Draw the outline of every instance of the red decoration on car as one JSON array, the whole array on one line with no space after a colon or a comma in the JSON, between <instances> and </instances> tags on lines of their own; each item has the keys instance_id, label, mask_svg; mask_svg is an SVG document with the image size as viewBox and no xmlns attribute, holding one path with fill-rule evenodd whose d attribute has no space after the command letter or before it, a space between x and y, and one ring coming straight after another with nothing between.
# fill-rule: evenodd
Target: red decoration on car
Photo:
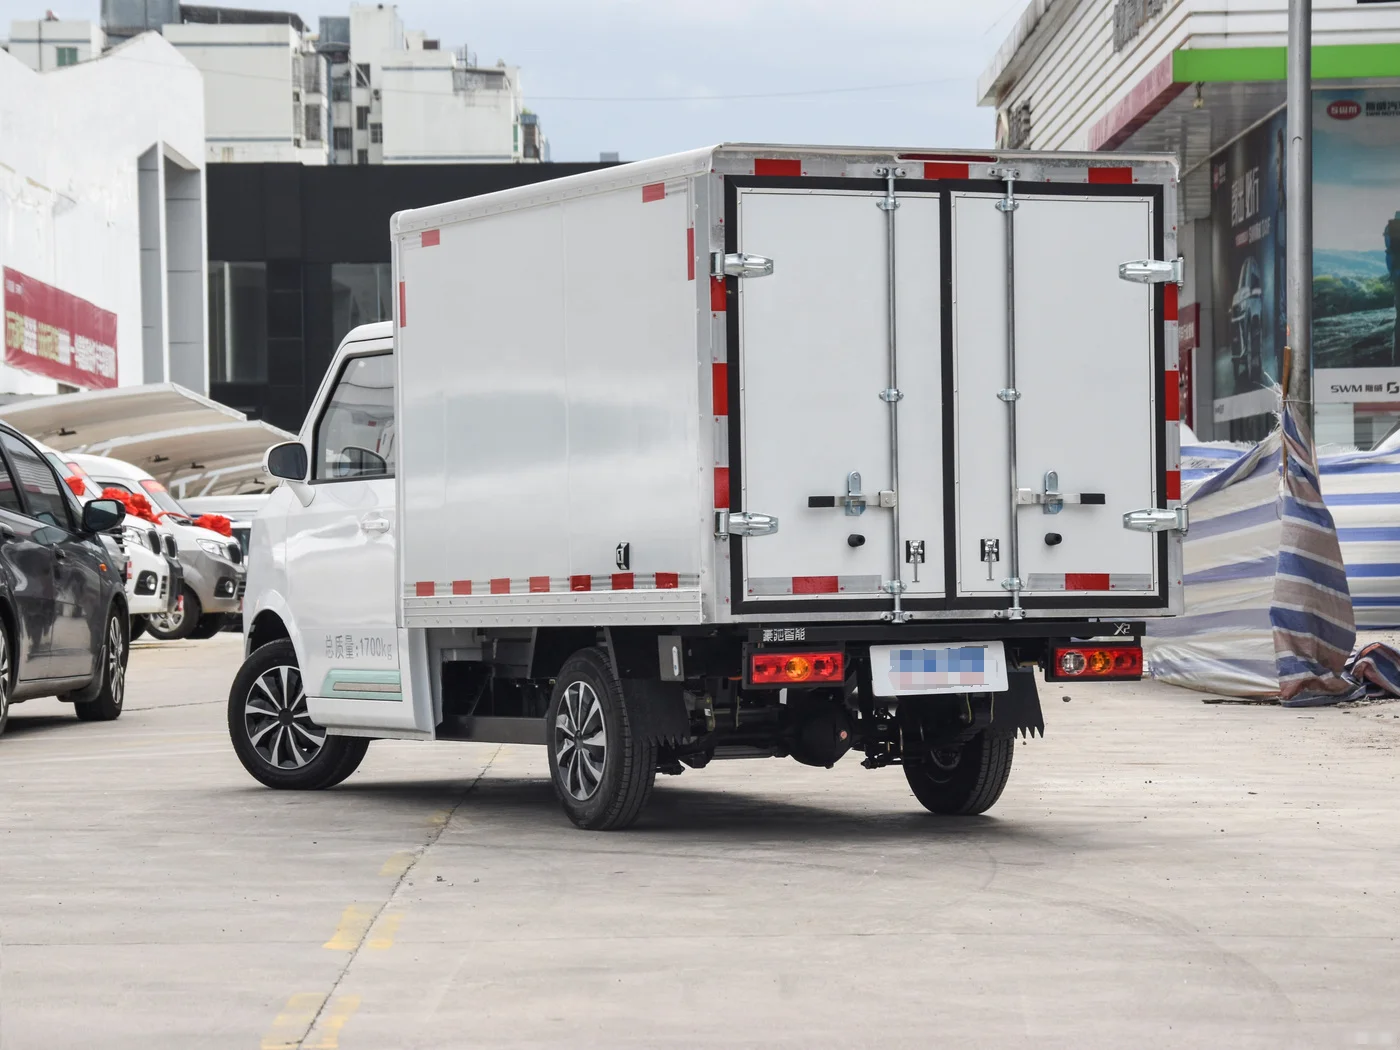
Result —
<instances>
[{"instance_id":1,"label":"red decoration on car","mask_svg":"<svg viewBox=\"0 0 1400 1050\"><path fill-rule=\"evenodd\" d=\"M85 482L82 478L75 476L67 476L64 480L67 485L74 495L80 498L84 497L86 493L86 487Z\"/></svg>"},{"instance_id":2,"label":"red decoration on car","mask_svg":"<svg viewBox=\"0 0 1400 1050\"><path fill-rule=\"evenodd\" d=\"M193 520L192 524L196 527L207 529L216 532L225 537L232 537L231 520L225 516L214 514L203 514Z\"/></svg>"}]
</instances>

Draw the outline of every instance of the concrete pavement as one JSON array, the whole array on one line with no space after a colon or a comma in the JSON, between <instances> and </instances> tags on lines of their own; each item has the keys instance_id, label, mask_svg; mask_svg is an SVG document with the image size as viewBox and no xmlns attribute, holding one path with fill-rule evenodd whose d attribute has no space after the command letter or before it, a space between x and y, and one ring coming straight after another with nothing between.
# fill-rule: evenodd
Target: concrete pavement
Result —
<instances>
[{"instance_id":1,"label":"concrete pavement","mask_svg":"<svg viewBox=\"0 0 1400 1050\"><path fill-rule=\"evenodd\" d=\"M1019 745L1010 784L998 807L979 820L936 819L917 806L897 768L868 773L851 757L829 772L780 761L731 762L659 781L654 803L634 830L608 835L575 831L550 796L543 750L513 746L377 742L356 775L329 793L279 793L260 788L239 767L223 732L225 694L240 657L239 639L226 635L208 642L137 644L126 711L116 724L81 724L56 700L18 705L0 745L0 1048L127 1048L760 1047L864 1046L1263 1047L1400 1046L1400 705L1302 711L1202 704L1201 696L1150 684L1046 689L1047 738Z\"/></svg>"}]
</instances>

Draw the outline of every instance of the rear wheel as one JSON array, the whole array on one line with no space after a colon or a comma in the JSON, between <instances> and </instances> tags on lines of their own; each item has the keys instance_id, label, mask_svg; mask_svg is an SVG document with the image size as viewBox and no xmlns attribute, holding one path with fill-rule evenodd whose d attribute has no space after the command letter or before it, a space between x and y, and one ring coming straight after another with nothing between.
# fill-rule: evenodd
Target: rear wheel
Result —
<instances>
[{"instance_id":1,"label":"rear wheel","mask_svg":"<svg viewBox=\"0 0 1400 1050\"><path fill-rule=\"evenodd\" d=\"M604 650L592 648L577 652L566 661L557 678L547 718L549 764L553 786L570 820L581 828L593 830L621 829L633 823L651 796L657 765L656 743L642 740L633 733L619 681Z\"/></svg>"},{"instance_id":2,"label":"rear wheel","mask_svg":"<svg viewBox=\"0 0 1400 1050\"><path fill-rule=\"evenodd\" d=\"M129 631L129 640L135 640L145 633L147 628L146 617L141 615L130 616Z\"/></svg>"},{"instance_id":3,"label":"rear wheel","mask_svg":"<svg viewBox=\"0 0 1400 1050\"><path fill-rule=\"evenodd\" d=\"M0 734L3 734L8 721L11 701L10 697L12 680L10 647L8 630L0 623Z\"/></svg>"},{"instance_id":4,"label":"rear wheel","mask_svg":"<svg viewBox=\"0 0 1400 1050\"><path fill-rule=\"evenodd\" d=\"M245 769L265 786L282 789L318 790L334 786L353 773L365 756L368 739L332 736L311 720L294 646L285 639L258 648L244 663L233 683L227 713L229 730L234 749Z\"/></svg>"},{"instance_id":5,"label":"rear wheel","mask_svg":"<svg viewBox=\"0 0 1400 1050\"><path fill-rule=\"evenodd\" d=\"M203 614L201 602L194 591L187 584L182 586L180 599L173 610L160 614L153 614L147 617L147 625L150 635L161 640L178 640L190 637Z\"/></svg>"},{"instance_id":6,"label":"rear wheel","mask_svg":"<svg viewBox=\"0 0 1400 1050\"><path fill-rule=\"evenodd\" d=\"M975 815L985 812L997 802L1008 780L1014 753L1014 737L983 731L961 746L936 751L918 762L906 760L903 768L910 787L921 804L932 812L945 815Z\"/></svg>"},{"instance_id":7,"label":"rear wheel","mask_svg":"<svg viewBox=\"0 0 1400 1050\"><path fill-rule=\"evenodd\" d=\"M101 673L103 677L101 689L91 701L74 703L76 716L83 721L110 721L119 717L123 709L128 647L125 623L126 619L120 609L114 608L108 613L101 662Z\"/></svg>"}]
</instances>

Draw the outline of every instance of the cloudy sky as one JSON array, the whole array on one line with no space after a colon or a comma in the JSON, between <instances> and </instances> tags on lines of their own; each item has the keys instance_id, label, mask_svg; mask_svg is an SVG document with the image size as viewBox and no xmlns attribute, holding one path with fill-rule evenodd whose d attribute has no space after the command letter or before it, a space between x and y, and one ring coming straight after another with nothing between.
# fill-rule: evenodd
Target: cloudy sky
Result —
<instances>
[{"instance_id":1,"label":"cloudy sky","mask_svg":"<svg viewBox=\"0 0 1400 1050\"><path fill-rule=\"evenodd\" d=\"M606 149L633 160L725 140L985 148L992 140L994 114L975 105L976 78L1007 34L1026 0L739 0L494 0L399 0L404 23L440 38L444 48L466 43L485 65L502 58L521 67L527 102L540 115L555 160L591 160ZM0 0L0 33L13 18L38 18L49 5L62 17L97 19L99 0ZM241 6L293 9L311 22L317 15L346 13L349 0L246 0Z\"/></svg>"}]
</instances>

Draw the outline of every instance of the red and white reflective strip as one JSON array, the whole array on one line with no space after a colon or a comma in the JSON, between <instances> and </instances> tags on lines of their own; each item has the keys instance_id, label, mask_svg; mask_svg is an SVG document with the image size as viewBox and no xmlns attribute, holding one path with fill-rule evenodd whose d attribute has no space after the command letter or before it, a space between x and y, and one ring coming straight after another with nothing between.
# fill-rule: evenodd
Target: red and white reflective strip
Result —
<instances>
[{"instance_id":1,"label":"red and white reflective strip","mask_svg":"<svg viewBox=\"0 0 1400 1050\"><path fill-rule=\"evenodd\" d=\"M425 598L466 597L610 591L699 589L699 574L625 572L599 575L531 576L520 578L494 578L483 580L418 581L404 591L407 597Z\"/></svg>"},{"instance_id":2,"label":"red and white reflective strip","mask_svg":"<svg viewBox=\"0 0 1400 1050\"><path fill-rule=\"evenodd\" d=\"M750 578L748 582L748 594L756 596L786 595L850 594L877 594L882 592L882 578L878 575L860 575L856 576L826 576L762 577Z\"/></svg>"},{"instance_id":3,"label":"red and white reflective strip","mask_svg":"<svg viewBox=\"0 0 1400 1050\"><path fill-rule=\"evenodd\" d=\"M1153 590L1153 578L1151 574L1069 573L1031 573L1027 575L1026 588L1027 592L1052 591L1133 591L1144 592Z\"/></svg>"}]
</instances>

